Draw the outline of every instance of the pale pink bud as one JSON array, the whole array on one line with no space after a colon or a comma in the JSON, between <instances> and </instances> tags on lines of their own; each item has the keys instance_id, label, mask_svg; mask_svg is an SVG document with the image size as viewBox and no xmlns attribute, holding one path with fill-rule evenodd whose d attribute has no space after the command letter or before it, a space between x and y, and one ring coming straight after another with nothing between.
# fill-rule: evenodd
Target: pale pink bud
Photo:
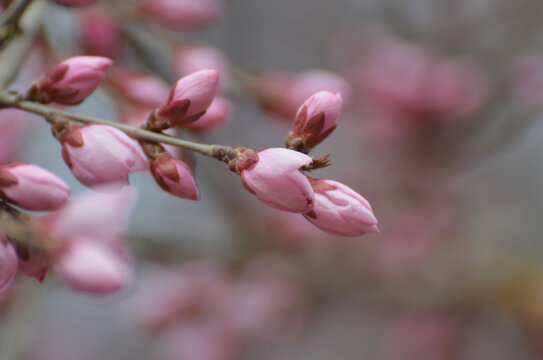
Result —
<instances>
[{"instance_id":1,"label":"pale pink bud","mask_svg":"<svg viewBox=\"0 0 543 360\"><path fill-rule=\"evenodd\" d=\"M106 245L93 239L79 238L64 250L55 261L55 269L60 278L69 285L77 290L99 294L109 294L123 289L131 281L131 269L126 260L114 250Z\"/></svg>"},{"instance_id":2,"label":"pale pink bud","mask_svg":"<svg viewBox=\"0 0 543 360\"><path fill-rule=\"evenodd\" d=\"M211 104L204 115L197 120L189 124L182 127L185 130L201 135L209 133L216 130L229 122L232 116L233 108L229 101L221 97L216 97Z\"/></svg>"},{"instance_id":3,"label":"pale pink bud","mask_svg":"<svg viewBox=\"0 0 543 360\"><path fill-rule=\"evenodd\" d=\"M82 33L81 37L82 47L85 53L91 55L104 56L110 58L115 58L120 50L121 40L118 28L115 24L106 14L100 12L84 13L81 23Z\"/></svg>"},{"instance_id":4,"label":"pale pink bud","mask_svg":"<svg viewBox=\"0 0 543 360\"><path fill-rule=\"evenodd\" d=\"M164 156L159 156L151 161L151 172L157 184L165 191L175 196L186 199L198 201L199 199L199 192L191 171L189 167L181 161L174 158L168 155Z\"/></svg>"},{"instance_id":5,"label":"pale pink bud","mask_svg":"<svg viewBox=\"0 0 543 360\"><path fill-rule=\"evenodd\" d=\"M516 96L520 102L531 107L537 107L543 105L543 57L537 54L528 53L515 60L513 71L513 89Z\"/></svg>"},{"instance_id":6,"label":"pale pink bud","mask_svg":"<svg viewBox=\"0 0 543 360\"><path fill-rule=\"evenodd\" d=\"M48 211L57 209L68 201L70 193L70 189L62 180L52 173L40 167L33 165L19 162L0 166L0 198L5 200L27 210L38 211Z\"/></svg>"},{"instance_id":7,"label":"pale pink bud","mask_svg":"<svg viewBox=\"0 0 543 360\"><path fill-rule=\"evenodd\" d=\"M196 1L192 0L144 0L140 8L141 12L146 15L154 18L164 24L177 29L190 30L199 29L210 26L217 22L222 13L222 8L220 0L200 0Z\"/></svg>"},{"instance_id":8,"label":"pale pink bud","mask_svg":"<svg viewBox=\"0 0 543 360\"><path fill-rule=\"evenodd\" d=\"M286 140L286 144L288 148L298 150L304 152L308 152L314 147L327 138L333 131L336 128L343 101L340 94L327 91L319 91L306 100L299 110L293 127Z\"/></svg>"},{"instance_id":9,"label":"pale pink bud","mask_svg":"<svg viewBox=\"0 0 543 360\"><path fill-rule=\"evenodd\" d=\"M308 156L299 152L281 148L270 148L258 152L258 161L251 166L245 169L241 169L241 179L243 184L247 189L258 197L260 201L269 206L279 210L300 213L308 212L313 208L314 200L314 193L310 183L306 176L298 170L302 167L312 163L312 159Z\"/></svg>"},{"instance_id":10,"label":"pale pink bud","mask_svg":"<svg viewBox=\"0 0 543 360\"><path fill-rule=\"evenodd\" d=\"M223 53L218 49L212 46L206 45L190 45L179 48L174 55L174 67L178 76L183 76L202 69L216 69L219 73L220 77L219 84L219 88L224 91L229 87L230 79L230 65L229 61Z\"/></svg>"},{"instance_id":11,"label":"pale pink bud","mask_svg":"<svg viewBox=\"0 0 543 360\"><path fill-rule=\"evenodd\" d=\"M128 177L130 173L147 170L149 165L145 155L137 141L129 137L123 132L110 126L100 125L87 125L82 127L74 126L61 136L60 140L62 144L62 154L66 163L70 168L74 176L83 184L87 186L93 186L106 183L128 184Z\"/></svg>"},{"instance_id":12,"label":"pale pink bud","mask_svg":"<svg viewBox=\"0 0 543 360\"><path fill-rule=\"evenodd\" d=\"M160 106L168 97L170 89L169 85L163 80L157 76L152 74L130 69L120 69L113 72L111 79L111 83L120 93L131 101L143 106L153 108Z\"/></svg>"},{"instance_id":13,"label":"pale pink bud","mask_svg":"<svg viewBox=\"0 0 543 360\"><path fill-rule=\"evenodd\" d=\"M18 264L18 258L15 250L13 246L7 241L0 236L0 290L13 279L17 272Z\"/></svg>"},{"instance_id":14,"label":"pale pink bud","mask_svg":"<svg viewBox=\"0 0 543 360\"><path fill-rule=\"evenodd\" d=\"M56 3L63 6L70 7L81 7L90 5L98 1L96 0L52 0Z\"/></svg>"},{"instance_id":15,"label":"pale pink bud","mask_svg":"<svg viewBox=\"0 0 543 360\"><path fill-rule=\"evenodd\" d=\"M107 69L112 65L112 61L108 58L96 56L76 56L63 61L50 70L44 77L40 78L37 82L29 91L27 95L29 99L36 100L45 103L54 102L69 105L75 105L84 101L101 83L105 78Z\"/></svg>"},{"instance_id":16,"label":"pale pink bud","mask_svg":"<svg viewBox=\"0 0 543 360\"><path fill-rule=\"evenodd\" d=\"M121 236L124 232L128 224L128 216L135 202L135 194L126 188L119 192L111 192L115 189L107 188L99 188L100 192L88 192L75 198L65 206L56 212L48 215L44 220L44 229L48 236L56 240L57 242L66 244L74 241L79 238L87 238L96 239L109 244L118 244Z\"/></svg>"},{"instance_id":17,"label":"pale pink bud","mask_svg":"<svg viewBox=\"0 0 543 360\"><path fill-rule=\"evenodd\" d=\"M193 122L203 115L211 104L214 98L218 83L218 71L211 69L204 69L183 77L179 80L170 92L167 102L158 109L159 116L168 120L172 126L183 125Z\"/></svg>"},{"instance_id":18,"label":"pale pink bud","mask_svg":"<svg viewBox=\"0 0 543 360\"><path fill-rule=\"evenodd\" d=\"M378 233L377 221L370 206L369 202L353 190L345 185L336 181L319 179L310 179L315 195L315 204L312 211L304 213L304 217L319 228L327 232L338 235L347 236L358 236L368 233Z\"/></svg>"}]
</instances>

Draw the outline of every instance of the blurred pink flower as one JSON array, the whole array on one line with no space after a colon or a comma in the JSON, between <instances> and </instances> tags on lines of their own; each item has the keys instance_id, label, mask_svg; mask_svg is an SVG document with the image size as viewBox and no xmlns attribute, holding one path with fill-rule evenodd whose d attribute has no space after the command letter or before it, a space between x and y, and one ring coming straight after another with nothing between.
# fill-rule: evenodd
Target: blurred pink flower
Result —
<instances>
[{"instance_id":1,"label":"blurred pink flower","mask_svg":"<svg viewBox=\"0 0 543 360\"><path fill-rule=\"evenodd\" d=\"M56 3L63 6L70 7L81 7L90 5L98 1L99 0L52 0Z\"/></svg>"},{"instance_id":2,"label":"blurred pink flower","mask_svg":"<svg viewBox=\"0 0 543 360\"><path fill-rule=\"evenodd\" d=\"M228 123L232 117L233 107L229 101L221 97L215 97L205 114L197 120L189 124L182 126L183 129L199 135L207 134L214 131Z\"/></svg>"},{"instance_id":3,"label":"blurred pink flower","mask_svg":"<svg viewBox=\"0 0 543 360\"><path fill-rule=\"evenodd\" d=\"M81 36L81 45L85 53L91 55L102 56L110 58L116 58L120 51L121 45L121 36L115 23L109 18L105 12L101 11L99 11L84 13L81 22L82 35Z\"/></svg>"},{"instance_id":4,"label":"blurred pink flower","mask_svg":"<svg viewBox=\"0 0 543 360\"><path fill-rule=\"evenodd\" d=\"M110 78L111 83L124 97L133 102L144 107L154 108L160 106L168 97L170 89L169 85L159 77L153 74L131 69L126 68L115 70Z\"/></svg>"},{"instance_id":5,"label":"blurred pink flower","mask_svg":"<svg viewBox=\"0 0 543 360\"><path fill-rule=\"evenodd\" d=\"M18 259L17 254L14 247L4 238L0 236L0 291L14 278L17 272L18 264Z\"/></svg>"},{"instance_id":6,"label":"blurred pink flower","mask_svg":"<svg viewBox=\"0 0 543 360\"><path fill-rule=\"evenodd\" d=\"M38 166L19 162L4 165L0 165L0 198L5 200L27 210L38 211L49 211L58 209L68 201L70 194L70 188L62 180L52 173Z\"/></svg>"},{"instance_id":7,"label":"blurred pink flower","mask_svg":"<svg viewBox=\"0 0 543 360\"><path fill-rule=\"evenodd\" d=\"M200 0L196 1L192 0L144 0L140 6L141 13L151 17L164 24L177 29L188 30L194 30L204 28L216 23L223 13L221 0Z\"/></svg>"},{"instance_id":8,"label":"blurred pink flower","mask_svg":"<svg viewBox=\"0 0 543 360\"><path fill-rule=\"evenodd\" d=\"M300 213L308 212L313 208L314 200L314 193L308 179L298 170L302 167L311 164L313 160L308 156L299 152L280 148L271 148L258 152L258 161L248 168L242 169L240 174L242 182L246 189L257 196L260 201L269 206L279 210Z\"/></svg>"}]
</instances>

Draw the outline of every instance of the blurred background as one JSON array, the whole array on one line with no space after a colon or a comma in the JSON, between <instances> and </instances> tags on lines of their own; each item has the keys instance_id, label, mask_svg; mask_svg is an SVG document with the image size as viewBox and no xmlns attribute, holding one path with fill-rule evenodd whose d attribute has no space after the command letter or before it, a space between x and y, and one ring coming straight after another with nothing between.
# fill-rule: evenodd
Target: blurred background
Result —
<instances>
[{"instance_id":1,"label":"blurred background","mask_svg":"<svg viewBox=\"0 0 543 360\"><path fill-rule=\"evenodd\" d=\"M543 359L543 221L543 163L543 128L539 122L543 100L543 27L540 23L543 3L537 0L308 0L288 1L199 0L204 11L182 17L184 1L98 2L86 7L72 8L37 0L31 6L40 6L39 31L13 88L23 90L49 66L69 56L92 53L116 58L110 81L74 111L107 119L134 123L127 114L141 106L115 83L116 71L129 67L152 75L171 85L181 76L213 62L199 52L192 64L182 56L196 47L213 47L224 67L221 72L222 95L232 108L229 123L205 133L183 131L180 136L205 142L261 149L282 146L298 108L308 96L319 90L341 91L345 102L337 130L311 154L318 158L331 153L332 166L314 172L312 176L342 181L371 202L381 233L349 238L326 234L298 215L268 209L242 187L239 178L218 161L195 155L195 176L202 196L199 203L174 198L155 185L149 173L133 174L130 183L140 192L126 240L133 252L136 281L122 293L102 298L74 292L50 275L43 285L29 278L18 278L0 317L0 359L37 359L141 359L218 360L241 359L381 359L386 360ZM74 194L84 191L65 165L47 123L23 113L17 153L1 161L24 160L52 170L70 185Z\"/></svg>"}]
</instances>

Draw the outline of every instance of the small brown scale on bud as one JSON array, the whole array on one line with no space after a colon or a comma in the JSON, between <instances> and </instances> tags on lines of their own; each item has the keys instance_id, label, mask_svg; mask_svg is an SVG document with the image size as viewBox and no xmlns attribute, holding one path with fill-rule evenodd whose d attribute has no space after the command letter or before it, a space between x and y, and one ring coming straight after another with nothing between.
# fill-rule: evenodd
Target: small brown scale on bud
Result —
<instances>
[{"instance_id":1,"label":"small brown scale on bud","mask_svg":"<svg viewBox=\"0 0 543 360\"><path fill-rule=\"evenodd\" d=\"M213 151L213 157L228 164L230 170L238 174L239 175L244 170L250 169L253 166L258 162L258 154L253 150L242 147L233 148L227 147L217 146Z\"/></svg>"}]
</instances>

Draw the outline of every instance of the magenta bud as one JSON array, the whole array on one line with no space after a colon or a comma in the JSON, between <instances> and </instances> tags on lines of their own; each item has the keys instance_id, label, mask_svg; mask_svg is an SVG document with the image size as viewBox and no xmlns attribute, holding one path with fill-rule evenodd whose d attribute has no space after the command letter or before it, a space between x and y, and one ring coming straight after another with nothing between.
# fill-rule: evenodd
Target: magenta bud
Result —
<instances>
[{"instance_id":1,"label":"magenta bud","mask_svg":"<svg viewBox=\"0 0 543 360\"><path fill-rule=\"evenodd\" d=\"M54 263L57 275L67 284L77 290L87 292L98 294L107 294L116 292L122 290L131 281L131 268L126 259L125 259L113 249L101 242L94 239L80 238L72 243L62 252L58 256Z\"/></svg>"},{"instance_id":2,"label":"magenta bud","mask_svg":"<svg viewBox=\"0 0 543 360\"><path fill-rule=\"evenodd\" d=\"M35 100L44 103L54 102L67 105L76 105L84 101L101 83L105 78L107 69L112 65L112 60L104 57L96 56L76 56L63 61L50 70L32 86L27 95L28 99Z\"/></svg>"},{"instance_id":3,"label":"magenta bud","mask_svg":"<svg viewBox=\"0 0 543 360\"><path fill-rule=\"evenodd\" d=\"M164 156L159 156L151 161L151 172L157 184L165 191L177 197L198 201L199 199L199 192L191 171L189 167L181 161L174 158L168 155Z\"/></svg>"},{"instance_id":4,"label":"magenta bud","mask_svg":"<svg viewBox=\"0 0 543 360\"><path fill-rule=\"evenodd\" d=\"M304 152L308 152L314 147L327 138L333 131L336 127L343 103L342 96L338 93L334 93L327 91L319 91L306 100L299 110L293 127L286 140L286 147Z\"/></svg>"},{"instance_id":5,"label":"magenta bud","mask_svg":"<svg viewBox=\"0 0 543 360\"><path fill-rule=\"evenodd\" d=\"M359 236L368 233L378 233L377 221L370 206L369 202L352 189L341 183L332 180L310 179L315 195L315 204L312 210L304 214L305 218L316 226L325 231L334 234L344 236Z\"/></svg>"},{"instance_id":6,"label":"magenta bud","mask_svg":"<svg viewBox=\"0 0 543 360\"><path fill-rule=\"evenodd\" d=\"M81 37L81 44L83 49L86 54L93 55L102 56L110 58L115 58L119 52L121 43L121 37L118 29L116 25L105 13L99 12L84 13L81 23L82 34Z\"/></svg>"},{"instance_id":7,"label":"magenta bud","mask_svg":"<svg viewBox=\"0 0 543 360\"><path fill-rule=\"evenodd\" d=\"M166 25L177 29L188 30L194 30L204 28L214 24L222 14L222 6L220 0L200 0L196 1L192 0L144 0L140 7L140 11L147 16L149 16Z\"/></svg>"},{"instance_id":8,"label":"magenta bud","mask_svg":"<svg viewBox=\"0 0 543 360\"><path fill-rule=\"evenodd\" d=\"M182 127L185 130L201 135L207 134L214 131L228 123L230 121L233 111L232 106L229 101L221 97L216 97L211 104L204 115L196 121Z\"/></svg>"},{"instance_id":9,"label":"magenta bud","mask_svg":"<svg viewBox=\"0 0 543 360\"><path fill-rule=\"evenodd\" d=\"M122 186L128 184L128 177L130 173L147 170L149 166L147 159L138 142L131 138L121 131L112 127L103 125L88 125L84 126L73 126L59 138L62 144L62 154L66 163L70 168L74 177L87 186L94 186L107 183L115 183Z\"/></svg>"},{"instance_id":10,"label":"magenta bud","mask_svg":"<svg viewBox=\"0 0 543 360\"><path fill-rule=\"evenodd\" d=\"M196 120L204 114L213 101L217 87L219 78L217 71L212 69L204 69L183 77L177 81L176 85L171 89L168 101L157 110L160 117L168 120L171 126L185 125Z\"/></svg>"},{"instance_id":11,"label":"magenta bud","mask_svg":"<svg viewBox=\"0 0 543 360\"><path fill-rule=\"evenodd\" d=\"M245 169L241 169L241 180L246 189L256 195L261 202L273 208L284 211L299 213L304 213L309 211L313 208L314 198L314 192L308 179L298 170L302 167L312 163L311 157L296 151L280 148L270 148L258 152L258 160L249 167Z\"/></svg>"},{"instance_id":12,"label":"magenta bud","mask_svg":"<svg viewBox=\"0 0 543 360\"><path fill-rule=\"evenodd\" d=\"M0 166L0 198L1 198L24 209L34 211L49 211L57 209L63 205L68 201L70 193L70 188L60 179L52 173L40 167L33 165L19 162Z\"/></svg>"},{"instance_id":13,"label":"magenta bud","mask_svg":"<svg viewBox=\"0 0 543 360\"><path fill-rule=\"evenodd\" d=\"M8 241L1 237L0 238L0 290L14 278L17 272L18 264L18 258L14 247Z\"/></svg>"},{"instance_id":14,"label":"magenta bud","mask_svg":"<svg viewBox=\"0 0 543 360\"><path fill-rule=\"evenodd\" d=\"M170 89L169 84L157 76L150 73L129 69L118 69L112 73L111 80L111 84L125 97L129 100L139 105L152 108L159 107L169 95Z\"/></svg>"},{"instance_id":15,"label":"magenta bud","mask_svg":"<svg viewBox=\"0 0 543 360\"><path fill-rule=\"evenodd\" d=\"M63 6L68 7L82 7L90 5L98 1L96 0L52 0L56 3Z\"/></svg>"}]
</instances>

